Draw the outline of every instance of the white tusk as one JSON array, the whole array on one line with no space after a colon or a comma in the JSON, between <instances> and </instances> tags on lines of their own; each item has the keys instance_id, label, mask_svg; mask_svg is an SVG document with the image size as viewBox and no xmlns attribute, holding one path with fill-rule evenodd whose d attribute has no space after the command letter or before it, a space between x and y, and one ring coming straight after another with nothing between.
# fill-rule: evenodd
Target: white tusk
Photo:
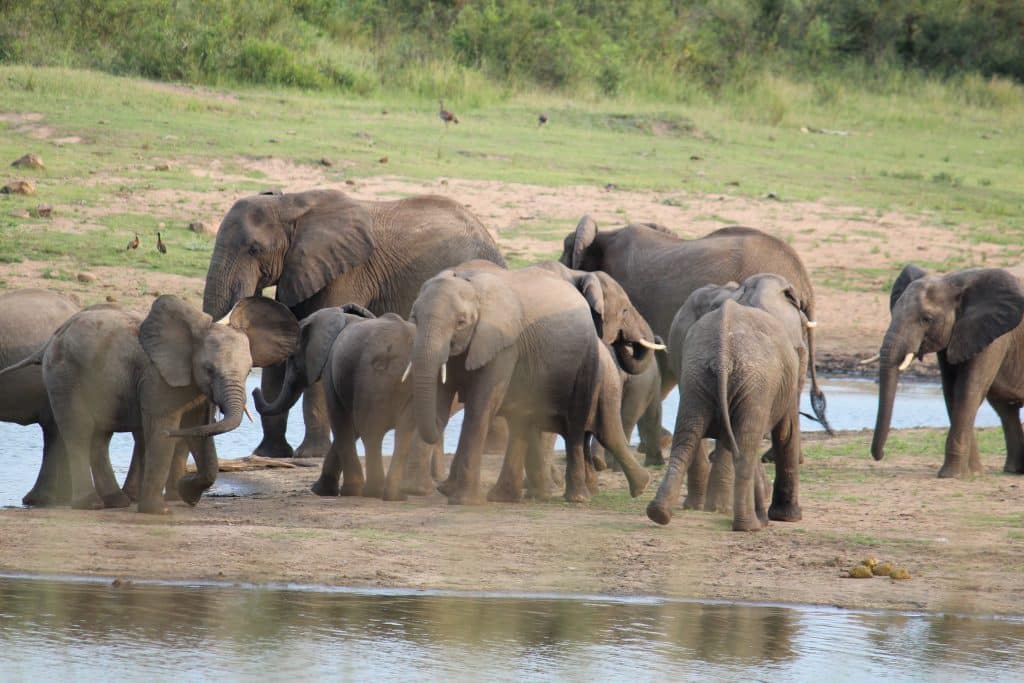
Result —
<instances>
[{"instance_id":1,"label":"white tusk","mask_svg":"<svg viewBox=\"0 0 1024 683\"><path fill-rule=\"evenodd\" d=\"M404 383L407 379L411 371L411 366L412 368L411 362L410 362L404 372L401 379L401 382Z\"/></svg>"},{"instance_id":2,"label":"white tusk","mask_svg":"<svg viewBox=\"0 0 1024 683\"><path fill-rule=\"evenodd\" d=\"M250 423L254 421L248 409L247 405L243 404L243 411L246 416L249 419Z\"/></svg>"},{"instance_id":3,"label":"white tusk","mask_svg":"<svg viewBox=\"0 0 1024 683\"><path fill-rule=\"evenodd\" d=\"M446 363L443 363L441 367L441 380L442 384L446 384Z\"/></svg>"},{"instance_id":4,"label":"white tusk","mask_svg":"<svg viewBox=\"0 0 1024 683\"><path fill-rule=\"evenodd\" d=\"M905 370L910 366L914 359L914 353L908 353L901 364L898 366L898 370L901 372Z\"/></svg>"},{"instance_id":5,"label":"white tusk","mask_svg":"<svg viewBox=\"0 0 1024 683\"><path fill-rule=\"evenodd\" d=\"M817 327L818 323L817 321L813 321L807 320L805 324L808 329L813 329Z\"/></svg>"},{"instance_id":6,"label":"white tusk","mask_svg":"<svg viewBox=\"0 0 1024 683\"><path fill-rule=\"evenodd\" d=\"M858 361L858 365L867 365L876 362L880 359L880 354L873 355L875 356Z\"/></svg>"},{"instance_id":7,"label":"white tusk","mask_svg":"<svg viewBox=\"0 0 1024 683\"><path fill-rule=\"evenodd\" d=\"M644 339L640 339L637 343L641 346L651 350L666 350L667 347L663 344L659 344L648 341Z\"/></svg>"},{"instance_id":8,"label":"white tusk","mask_svg":"<svg viewBox=\"0 0 1024 683\"><path fill-rule=\"evenodd\" d=\"M215 321L214 320L214 324L223 325L228 325L229 323L230 315L230 311L229 313L220 319Z\"/></svg>"}]
</instances>

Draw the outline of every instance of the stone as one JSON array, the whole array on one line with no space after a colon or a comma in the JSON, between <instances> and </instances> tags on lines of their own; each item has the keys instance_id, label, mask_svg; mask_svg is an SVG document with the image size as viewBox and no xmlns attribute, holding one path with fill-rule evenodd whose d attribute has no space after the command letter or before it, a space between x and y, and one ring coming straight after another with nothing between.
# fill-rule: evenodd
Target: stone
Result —
<instances>
[{"instance_id":1,"label":"stone","mask_svg":"<svg viewBox=\"0 0 1024 683\"><path fill-rule=\"evenodd\" d=\"M117 298L115 296L111 295L106 295L105 299L108 303L112 303L117 302Z\"/></svg>"},{"instance_id":2,"label":"stone","mask_svg":"<svg viewBox=\"0 0 1024 683\"><path fill-rule=\"evenodd\" d=\"M83 272L79 272L76 277L79 282L84 283L91 283L97 281L97 276L91 273Z\"/></svg>"},{"instance_id":3,"label":"stone","mask_svg":"<svg viewBox=\"0 0 1024 683\"><path fill-rule=\"evenodd\" d=\"M31 216L28 210L24 209L15 209L9 212L10 217L19 218L30 218Z\"/></svg>"},{"instance_id":4,"label":"stone","mask_svg":"<svg viewBox=\"0 0 1024 683\"><path fill-rule=\"evenodd\" d=\"M8 183L1 188L0 189L0 193L11 194L34 195L36 192L36 187L31 181L25 180L16 180Z\"/></svg>"},{"instance_id":5,"label":"stone","mask_svg":"<svg viewBox=\"0 0 1024 683\"><path fill-rule=\"evenodd\" d=\"M162 162L154 165L154 170L159 171L169 171L171 167L168 162Z\"/></svg>"},{"instance_id":6,"label":"stone","mask_svg":"<svg viewBox=\"0 0 1024 683\"><path fill-rule=\"evenodd\" d=\"M329 159L325 157L319 160L319 164L325 167L331 167L333 166L333 162Z\"/></svg>"},{"instance_id":7,"label":"stone","mask_svg":"<svg viewBox=\"0 0 1024 683\"><path fill-rule=\"evenodd\" d=\"M36 208L36 213L39 217L43 218L47 218L51 217L53 209L51 205L45 204L39 204Z\"/></svg>"},{"instance_id":8,"label":"stone","mask_svg":"<svg viewBox=\"0 0 1024 683\"><path fill-rule=\"evenodd\" d=\"M33 153L27 153L10 164L14 167L36 169L42 169L46 167L41 157Z\"/></svg>"},{"instance_id":9,"label":"stone","mask_svg":"<svg viewBox=\"0 0 1024 683\"><path fill-rule=\"evenodd\" d=\"M188 228L193 232L199 234L215 234L216 230L212 226L208 226L204 221L193 221L189 223Z\"/></svg>"}]
</instances>

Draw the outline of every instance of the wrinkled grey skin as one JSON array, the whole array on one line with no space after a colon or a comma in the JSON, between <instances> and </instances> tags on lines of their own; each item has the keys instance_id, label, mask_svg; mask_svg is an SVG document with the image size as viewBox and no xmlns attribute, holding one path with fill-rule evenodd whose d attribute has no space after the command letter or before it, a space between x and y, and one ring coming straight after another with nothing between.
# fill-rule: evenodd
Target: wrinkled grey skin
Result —
<instances>
[{"instance_id":1,"label":"wrinkled grey skin","mask_svg":"<svg viewBox=\"0 0 1024 683\"><path fill-rule=\"evenodd\" d=\"M735 475L733 490L733 530L757 531L771 521L795 521L801 518L798 496L798 471L800 455L800 439L798 405L799 358L780 320L764 311L728 299L717 309L701 317L691 328L681 349L670 340L669 357L680 356L677 365L680 389L689 399L680 403L673 439L672 451L662 484L646 510L650 520L667 525L677 502L683 477L702 448L702 439L708 437L726 440L732 450ZM776 459L776 474L770 507L765 506L768 492L758 453L764 433L770 432Z\"/></svg>"},{"instance_id":2,"label":"wrinkled grey skin","mask_svg":"<svg viewBox=\"0 0 1024 683\"><path fill-rule=\"evenodd\" d=\"M506 271L491 264L476 262L440 272L424 284L411 312L417 331L413 352L414 410L419 433L428 444L439 441L444 416L457 390L465 405L463 427L448 479L438 487L453 504L481 503L484 499L480 487L480 461L491 418L499 414L509 421L510 442L500 478L490 495L493 500L517 500L522 494L522 464L506 462L517 454L534 449L515 446L520 438L536 445L543 431L560 433L567 442L566 500L583 503L591 497L584 460L584 436L590 430L621 460L633 495L640 495L650 476L632 457L624 438L619 415L621 391L611 352L595 334L591 308L573 285L552 277L541 277L530 269ZM527 458L526 466L541 470L543 459ZM439 382L444 371L447 382Z\"/></svg>"},{"instance_id":3,"label":"wrinkled grey skin","mask_svg":"<svg viewBox=\"0 0 1024 683\"><path fill-rule=\"evenodd\" d=\"M142 474L138 494L138 512L168 513L163 495L179 438L189 439L192 452L197 456L197 474L180 479L177 488L183 500L194 505L216 478L218 466L214 449L205 447L201 441L239 426L245 403L245 380L251 368L281 362L295 347L299 325L285 306L260 296L244 299L232 310L229 325L214 325L212 319L173 295L158 296L145 319L108 305L92 307L72 316L53 336L46 346L23 363L42 363L43 380L67 451L70 467L73 508L128 506L130 497L118 489L106 450L113 432L131 432L136 440L133 458L141 462ZM205 424L207 400L224 412L224 418L213 424Z\"/></svg>"},{"instance_id":4,"label":"wrinkled grey skin","mask_svg":"<svg viewBox=\"0 0 1024 683\"><path fill-rule=\"evenodd\" d=\"M5 376L0 384L0 421L16 423L22 425L39 424L43 432L43 450L41 467L35 485L22 499L23 505L38 506L65 504L70 501L70 484L63 444L48 400L40 366L32 365ZM44 345L55 331L80 308L76 303L61 295L43 289L25 289L0 295L0 370L27 358Z\"/></svg>"},{"instance_id":5,"label":"wrinkled grey skin","mask_svg":"<svg viewBox=\"0 0 1024 683\"><path fill-rule=\"evenodd\" d=\"M589 271L602 270L617 281L656 334L667 340L675 314L694 290L709 283L721 285L730 281L739 282L756 273L775 273L785 278L793 285L801 310L810 321L815 321L815 298L810 279L797 253L785 242L756 229L738 226L722 228L699 239L683 240L662 226L651 224L633 224L619 229L599 231L596 222L584 215L573 233L566 236L560 261L571 268ZM808 335L812 403L819 419L824 420L824 397L818 387L814 365L814 333ZM676 384L676 379L667 371L663 378L663 398Z\"/></svg>"},{"instance_id":6,"label":"wrinkled grey skin","mask_svg":"<svg viewBox=\"0 0 1024 683\"><path fill-rule=\"evenodd\" d=\"M264 415L279 414L295 403L304 389L312 382L323 381L334 441L324 461L320 478L312 485L312 491L320 496L358 495L403 501L408 489L422 495L434 489L430 475L430 458L434 449L418 438L413 417L411 382L401 380L409 363L416 327L391 313L377 318L363 307L348 305L318 310L301 322L298 348L287 360L284 385L273 404L266 403L259 388L253 392L257 409ZM389 471L385 479L381 447L384 436L391 428L396 430L395 447ZM356 439L362 439L366 450L367 473L365 477L356 452ZM406 462L410 455L416 463L412 470L419 476L419 481L403 482Z\"/></svg>"},{"instance_id":7,"label":"wrinkled grey skin","mask_svg":"<svg viewBox=\"0 0 1024 683\"><path fill-rule=\"evenodd\" d=\"M945 403L951 426L946 440L944 461L938 477L956 477L983 472L974 432L974 420L982 400L987 398L1002 422L1007 451L1004 472L1024 474L1024 443L1019 414L1024 395L1024 292L1021 285L1024 269L969 269L941 276L931 275L909 263L895 281L890 299L891 322L884 337L879 354L879 404L871 451L875 460L883 459L901 363L935 352L938 357Z\"/></svg>"},{"instance_id":8,"label":"wrinkled grey skin","mask_svg":"<svg viewBox=\"0 0 1024 683\"><path fill-rule=\"evenodd\" d=\"M641 374L628 374L620 369L620 376L622 383L622 397L621 418L627 441L631 438L634 429L638 428L640 437L639 452L645 455L644 466L659 466L665 464L662 448L663 434L669 434L662 427L662 402L661 387L662 365L667 362L667 355L662 351L656 351L655 355L656 363L651 363ZM617 470L615 461L606 464L600 444L592 443L590 448L595 467L600 470L607 466ZM661 338L655 335L654 342L662 343Z\"/></svg>"},{"instance_id":9,"label":"wrinkled grey skin","mask_svg":"<svg viewBox=\"0 0 1024 683\"><path fill-rule=\"evenodd\" d=\"M698 289L688 298L675 317L670 334L670 348L684 348L689 331L700 318L729 300L767 312L780 322L798 358L798 383L797 396L801 392L807 366L808 353L807 338L809 330L792 285L779 275L763 273L751 276L739 284L731 282L721 286L709 285ZM688 494L682 506L687 509L703 509L707 511L730 512L732 503L733 473L733 458L726 441L718 440L709 463L702 448L698 450L691 463L687 479ZM673 354L668 359L674 375L679 372L680 354ZM770 450L763 460L770 461L773 455Z\"/></svg>"},{"instance_id":10,"label":"wrinkled grey skin","mask_svg":"<svg viewBox=\"0 0 1024 683\"><path fill-rule=\"evenodd\" d=\"M443 269L477 257L505 265L495 243L478 219L460 204L446 197L422 196L383 202L357 201L335 190L313 190L299 193L249 196L236 202L221 221L206 280L202 310L218 321L242 297L260 293L265 287L276 286L276 299L289 307L300 320L317 309L354 303L378 315L391 311L407 318L422 283ZM331 444L322 387L316 383L307 390L304 405L305 437L295 456L324 457ZM255 453L270 457L290 457L294 454L285 437L287 414L262 418L264 436ZM277 396L284 377L284 366L271 368L263 373L262 388L269 402Z\"/></svg>"}]
</instances>

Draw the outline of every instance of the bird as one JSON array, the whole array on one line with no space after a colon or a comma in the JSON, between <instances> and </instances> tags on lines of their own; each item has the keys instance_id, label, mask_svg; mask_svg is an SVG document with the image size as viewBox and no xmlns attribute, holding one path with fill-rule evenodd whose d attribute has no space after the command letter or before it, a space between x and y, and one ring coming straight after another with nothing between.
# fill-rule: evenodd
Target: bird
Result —
<instances>
[{"instance_id":1,"label":"bird","mask_svg":"<svg viewBox=\"0 0 1024 683\"><path fill-rule=\"evenodd\" d=\"M445 123L446 127L450 123L459 124L459 119L455 114L445 109L443 98L438 101L440 105L439 114L440 119Z\"/></svg>"},{"instance_id":2,"label":"bird","mask_svg":"<svg viewBox=\"0 0 1024 683\"><path fill-rule=\"evenodd\" d=\"M383 165L383 164L387 164L389 160L387 155L385 155L378 160L379 163Z\"/></svg>"},{"instance_id":3,"label":"bird","mask_svg":"<svg viewBox=\"0 0 1024 683\"><path fill-rule=\"evenodd\" d=\"M134 238L127 243L126 250L137 249L140 243L139 237L138 233L135 233Z\"/></svg>"},{"instance_id":4,"label":"bird","mask_svg":"<svg viewBox=\"0 0 1024 683\"><path fill-rule=\"evenodd\" d=\"M545 125L548 121L548 116L544 113L540 113L538 117L538 126L541 127Z\"/></svg>"},{"instance_id":5,"label":"bird","mask_svg":"<svg viewBox=\"0 0 1024 683\"><path fill-rule=\"evenodd\" d=\"M157 249L160 253L165 254L167 253L167 249L165 243L163 243L160 232L158 232L157 235L158 238L156 246Z\"/></svg>"}]
</instances>

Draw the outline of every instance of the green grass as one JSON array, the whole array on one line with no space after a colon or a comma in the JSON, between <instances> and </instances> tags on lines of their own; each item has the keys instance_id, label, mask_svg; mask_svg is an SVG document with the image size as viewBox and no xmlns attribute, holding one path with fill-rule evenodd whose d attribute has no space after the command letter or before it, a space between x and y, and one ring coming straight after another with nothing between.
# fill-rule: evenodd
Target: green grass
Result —
<instances>
[{"instance_id":1,"label":"green grass","mask_svg":"<svg viewBox=\"0 0 1024 683\"><path fill-rule=\"evenodd\" d=\"M190 216L176 212L174 200L146 215L123 214L118 201L146 192L225 192L241 198L276 181L241 167L242 159L269 157L312 166L323 156L336 161L326 177L333 182L385 172L422 181L448 177L498 180L550 186L615 184L619 189L670 191L673 203L710 193L759 198L772 191L784 200L812 200L925 215L954 239L999 246L1008 261L1024 254L1024 168L1017 157L1024 146L1024 90L1013 85L1007 98L988 108L964 104L954 87L926 81L908 83L907 92L882 94L844 88L842 99L822 101L814 86L774 77L762 79L757 87L678 105L627 98L570 100L558 95L515 95L478 102L448 101L464 122L446 131L437 119L433 95L382 95L363 99L335 94L244 88L231 93L171 91L144 81L68 69L0 66L0 101L5 112L38 113L52 130L49 140L34 139L18 121L0 121L0 158L5 164L30 150L41 154L48 167L41 172L6 170L5 177L31 177L39 187L36 197L0 196L0 263L68 258L78 267L116 264L194 276L205 275L210 241L185 233ZM852 268L826 277L826 286L870 292L886 288L893 274L887 269ZM45 219L12 217L12 210L33 208L42 201L55 206L57 215L100 224L104 229L63 232ZM154 253L125 255L122 249L134 230L150 238L164 221L171 252L162 260ZM551 256L570 226L542 218L514 229L524 236L552 242ZM240 179L221 183L191 173L215 164ZM781 116L763 117L759 108L776 100L786 103ZM851 132L844 136L800 132L803 127ZM537 129L536 112L543 110L551 117L547 128ZM66 136L82 137L83 143L59 145L53 141ZM171 163L170 171L153 170L163 160ZM913 255L893 253L894 265ZM533 259L513 253L512 264Z\"/></svg>"}]
</instances>

